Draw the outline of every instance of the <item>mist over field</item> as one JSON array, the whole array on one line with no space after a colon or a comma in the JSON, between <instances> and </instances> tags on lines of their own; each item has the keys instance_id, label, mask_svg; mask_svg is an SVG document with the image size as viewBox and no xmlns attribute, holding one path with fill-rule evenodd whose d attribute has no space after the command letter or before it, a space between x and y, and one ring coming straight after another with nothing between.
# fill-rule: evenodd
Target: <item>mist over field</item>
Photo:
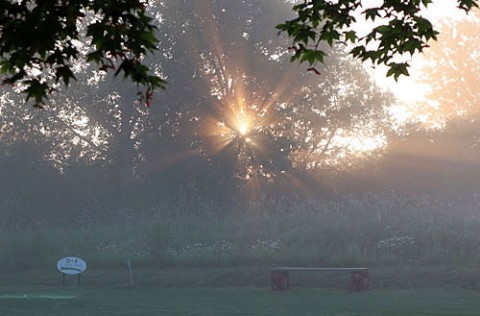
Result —
<instances>
[{"instance_id":1,"label":"mist over field","mask_svg":"<svg viewBox=\"0 0 480 316\"><path fill-rule=\"evenodd\" d=\"M138 96L138 87L85 63L75 63L75 80L67 89L59 87L43 110L32 107L17 90L22 88L2 86L0 98L0 286L17 287L23 285L58 286L62 280L54 266L61 257L76 256L89 263L81 283L89 286L250 287L270 288L269 268L276 266L327 267L369 267L374 289L456 286L463 289L480 290L480 122L480 23L477 10L468 18L439 22L440 36L424 53L421 72L415 79L427 87L424 97L412 105L374 80L371 68L351 58L345 45L328 46L325 64L308 65L289 62L292 55L291 41L273 27L292 16L292 3L278 0L196 1L149 1L147 11L156 21L159 52L145 57L150 67L167 79L166 90L156 91L148 107ZM295 286L345 288L349 277L305 275L291 280Z\"/></svg>"}]
</instances>

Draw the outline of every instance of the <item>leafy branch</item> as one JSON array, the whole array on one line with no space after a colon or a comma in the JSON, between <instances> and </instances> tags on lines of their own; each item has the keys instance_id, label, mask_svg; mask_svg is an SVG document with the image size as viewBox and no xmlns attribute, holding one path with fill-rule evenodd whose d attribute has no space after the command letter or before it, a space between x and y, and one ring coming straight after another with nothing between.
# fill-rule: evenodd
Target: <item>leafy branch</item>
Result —
<instances>
[{"instance_id":1,"label":"leafy branch","mask_svg":"<svg viewBox=\"0 0 480 316\"><path fill-rule=\"evenodd\" d=\"M65 0L57 1L16 1L0 0L0 41L0 71L4 77L1 84L21 87L27 100L34 99L36 107L41 107L48 101L49 95L55 91L60 81L67 88L71 81L76 79L72 68L74 63L79 61L82 57L74 42L86 37L93 50L86 57L86 62L94 62L103 71L115 70L115 76L123 73L124 77L146 89L138 94L149 104L154 90L165 86L165 80L158 76L150 74L150 68L143 63L144 56L157 50L158 41L154 35L155 28L150 17L146 15L143 1L125 1L117 0L97 1L81 0L73 2ZM84 34L79 22L84 22L89 14L95 17L87 26Z\"/></svg>"},{"instance_id":2,"label":"leafy branch","mask_svg":"<svg viewBox=\"0 0 480 316\"><path fill-rule=\"evenodd\" d=\"M350 43L353 47L350 52L352 56L363 61L369 60L374 64L385 64L388 68L387 76L393 76L396 80L402 75L409 76L408 67L410 66L407 58L421 52L427 47L430 40L436 40L438 33L429 20L421 16L421 10L428 7L432 0L415 0L411 1L385 0L381 6L363 9L362 0L340 0L336 1L324 0L305 0L301 3L293 6L293 10L297 13L297 17L276 26L280 33L285 32L292 39L293 45L289 48L294 51L290 61L308 62L311 67L317 63L323 63L326 53L320 44L325 43L331 47L336 43ZM368 21L380 21L381 25L375 27L365 36L359 37L354 29L358 11ZM468 12L479 5L478 0L457 0L457 7Z\"/></svg>"}]
</instances>

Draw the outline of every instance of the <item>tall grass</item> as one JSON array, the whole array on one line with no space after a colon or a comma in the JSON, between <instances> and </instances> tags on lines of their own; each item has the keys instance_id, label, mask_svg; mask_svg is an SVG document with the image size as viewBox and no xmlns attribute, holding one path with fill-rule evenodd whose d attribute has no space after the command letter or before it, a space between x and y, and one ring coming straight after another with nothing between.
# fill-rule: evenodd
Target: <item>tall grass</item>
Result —
<instances>
[{"instance_id":1,"label":"tall grass","mask_svg":"<svg viewBox=\"0 0 480 316\"><path fill-rule=\"evenodd\" d=\"M116 265L128 256L136 265L153 266L180 266L191 267L214 266L274 265L341 266L401 264L408 262L424 264L470 263L479 260L480 240L480 213L476 199L454 201L439 197L415 196L403 196L390 193L382 195L345 196L337 199L290 202L268 201L246 211L240 210L205 209L203 213L198 210L191 212L187 209L177 209L173 212L158 211L150 218L143 217L135 221L98 226L92 224L80 227L67 228L43 224L30 229L14 230L3 229L0 236L0 269L20 269L51 265L60 257L71 255L83 257L90 263L102 268Z\"/></svg>"}]
</instances>

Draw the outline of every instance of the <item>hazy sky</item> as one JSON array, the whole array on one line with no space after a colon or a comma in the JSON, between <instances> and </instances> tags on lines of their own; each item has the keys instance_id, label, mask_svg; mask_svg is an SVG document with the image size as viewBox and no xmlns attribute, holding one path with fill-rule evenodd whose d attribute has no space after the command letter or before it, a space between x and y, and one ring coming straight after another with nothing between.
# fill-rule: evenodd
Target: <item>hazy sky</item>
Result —
<instances>
[{"instance_id":1,"label":"hazy sky","mask_svg":"<svg viewBox=\"0 0 480 316\"><path fill-rule=\"evenodd\" d=\"M428 89L428 86L420 84L417 81L420 75L423 58L422 54L418 54L413 57L409 77L401 76L397 82L392 78L386 78L387 67L377 67L374 72L377 82L383 86L390 88L397 97L403 102L408 104L412 104L423 99L425 93ZM434 25L438 25L440 23L447 23L450 18L455 20L465 18L466 14L457 8L455 0L436 0L425 11L425 15Z\"/></svg>"}]
</instances>

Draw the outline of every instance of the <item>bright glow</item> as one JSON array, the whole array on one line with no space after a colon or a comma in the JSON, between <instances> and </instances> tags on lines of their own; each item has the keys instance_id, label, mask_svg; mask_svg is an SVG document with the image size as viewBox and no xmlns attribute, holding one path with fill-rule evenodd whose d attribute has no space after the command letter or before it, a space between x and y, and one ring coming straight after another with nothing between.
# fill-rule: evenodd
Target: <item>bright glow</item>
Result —
<instances>
[{"instance_id":1,"label":"bright glow","mask_svg":"<svg viewBox=\"0 0 480 316\"><path fill-rule=\"evenodd\" d=\"M379 85L392 91L401 103L414 106L420 103L427 101L425 97L429 90L429 85L420 82L422 75L422 68L424 65L424 57L421 53L415 55L409 61L412 67L409 69L410 77L401 76L396 82L392 77L386 77L387 67L384 66L366 67L373 72L376 81ZM441 23L450 20L460 20L468 17L463 11L457 8L457 1L451 0L436 0L423 11L423 15L427 18L437 27ZM394 110L400 117L392 117L396 120L404 122L413 120L417 121L418 117L416 112L409 110L409 117L406 117L406 113L400 110ZM428 55L428 48L424 53Z\"/></svg>"},{"instance_id":2,"label":"bright glow","mask_svg":"<svg viewBox=\"0 0 480 316\"><path fill-rule=\"evenodd\" d=\"M354 133L342 130L338 134L333 141L338 149L334 155L325 159L325 164L339 165L343 164L349 166L357 159L373 153L386 147L387 143L386 135L376 135L368 133L363 134L360 132Z\"/></svg>"},{"instance_id":3,"label":"bright glow","mask_svg":"<svg viewBox=\"0 0 480 316\"><path fill-rule=\"evenodd\" d=\"M217 126L221 126L223 135L228 138L227 143L233 141L237 136L241 136L244 142L247 143L253 144L253 138L252 131L257 128L255 119L257 114L255 110L237 109L242 106L237 103L233 106L229 106L228 111L224 111L220 118L226 123L220 122L215 123ZM249 135L249 137L245 136Z\"/></svg>"},{"instance_id":4,"label":"bright glow","mask_svg":"<svg viewBox=\"0 0 480 316\"><path fill-rule=\"evenodd\" d=\"M249 131L249 127L248 118L242 110L237 118L237 128L239 133L243 136L245 136Z\"/></svg>"},{"instance_id":5,"label":"bright glow","mask_svg":"<svg viewBox=\"0 0 480 316\"><path fill-rule=\"evenodd\" d=\"M249 69L249 63L239 55L227 59L217 26L210 18L203 21L204 34L209 34L205 41L211 45L211 53L195 56L202 72L208 83L212 100L210 105L212 111L200 120L202 129L199 135L204 142L207 155L231 160L236 176L249 182L252 194L259 193L258 186L264 181L272 181L278 171L270 168L277 163L272 156L275 150L285 151L285 159L291 159L292 164L300 161L298 165L315 168L325 164L351 166L355 161L380 152L386 144L385 135L376 135L377 131L371 126L356 127L351 131L346 131L339 128L332 128L331 134L326 126L325 136L319 136L316 144L306 135L305 140L306 150L299 143L292 144L291 150L287 147L274 148L277 144L281 146L282 139L300 141L302 131L298 131L283 121L282 110L295 105L297 95L305 92L304 87L295 83L297 70L290 72L278 80L277 87L266 87L257 82ZM264 55L275 63L285 52L279 51ZM197 10L207 16L213 16L210 6L200 6L200 0Z\"/></svg>"},{"instance_id":6,"label":"bright glow","mask_svg":"<svg viewBox=\"0 0 480 316\"><path fill-rule=\"evenodd\" d=\"M243 123L239 123L239 131L241 135L243 135L247 134L248 130L248 125L247 127L246 123L242 122Z\"/></svg>"},{"instance_id":7,"label":"bright glow","mask_svg":"<svg viewBox=\"0 0 480 316\"><path fill-rule=\"evenodd\" d=\"M360 153L364 153L369 152L385 147L387 143L386 137L382 135L367 136L355 135L357 136L351 135L347 135L341 136L337 139L338 144L343 146L348 147L354 152Z\"/></svg>"}]
</instances>

